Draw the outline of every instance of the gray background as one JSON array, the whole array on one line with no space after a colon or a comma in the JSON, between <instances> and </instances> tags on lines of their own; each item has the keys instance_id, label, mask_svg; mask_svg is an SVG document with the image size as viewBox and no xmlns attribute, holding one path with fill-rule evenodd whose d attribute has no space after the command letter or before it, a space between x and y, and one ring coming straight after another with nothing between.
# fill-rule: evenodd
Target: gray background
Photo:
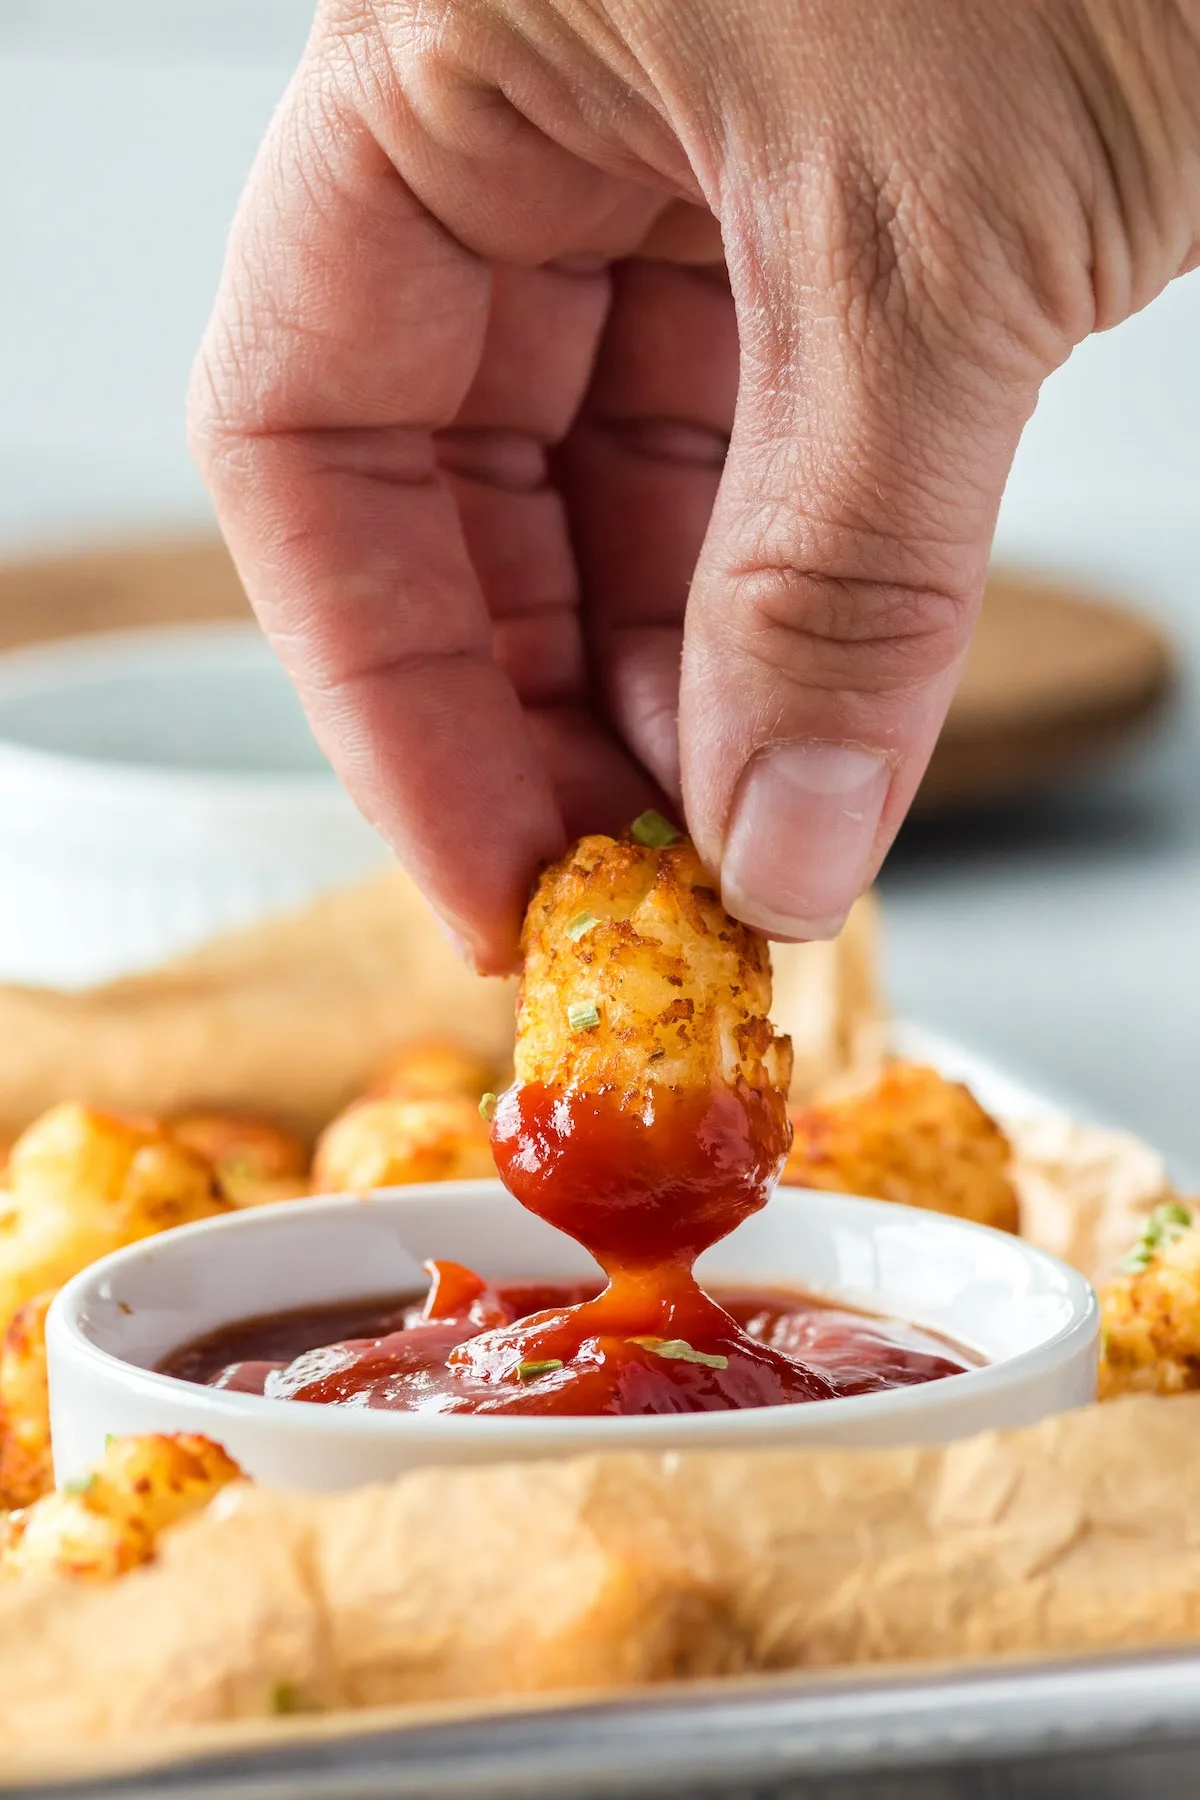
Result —
<instances>
[{"instance_id":1,"label":"gray background","mask_svg":"<svg viewBox=\"0 0 1200 1800\"><path fill-rule=\"evenodd\" d=\"M310 5L294 0L0 0L0 552L207 519L207 506L183 445L180 397L214 284L227 222L258 137L304 40ZM1167 729L1138 755L1081 794L1008 824L906 836L886 876L891 984L900 1009L1138 1129L1200 1168L1200 723L1190 690ZM1023 444L1003 513L997 549L1007 557L1090 578L1170 622L1200 667L1200 276L1189 277L1135 321L1085 346L1050 384Z\"/></svg>"}]
</instances>

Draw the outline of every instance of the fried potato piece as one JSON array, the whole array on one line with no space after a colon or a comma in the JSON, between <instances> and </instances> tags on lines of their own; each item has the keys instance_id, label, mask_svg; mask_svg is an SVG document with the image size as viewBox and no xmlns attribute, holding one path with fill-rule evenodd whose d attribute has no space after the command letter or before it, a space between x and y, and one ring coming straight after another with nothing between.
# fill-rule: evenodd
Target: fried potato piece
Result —
<instances>
[{"instance_id":1,"label":"fried potato piece","mask_svg":"<svg viewBox=\"0 0 1200 1800\"><path fill-rule=\"evenodd\" d=\"M767 943L727 914L695 850L686 840L661 848L591 835L542 875L527 911L522 940L524 960L515 1061L517 1082L617 1092L630 1107L664 1087L695 1090L744 1082L760 1092L787 1092L791 1069L791 1045L770 1026L771 976Z\"/></svg>"},{"instance_id":2,"label":"fried potato piece","mask_svg":"<svg viewBox=\"0 0 1200 1800\"><path fill-rule=\"evenodd\" d=\"M218 1191L209 1164L156 1125L126 1121L79 1105L61 1105L42 1115L13 1146L5 1191L0 1196L0 1321L10 1321L20 1306L57 1288L100 1256L157 1232L226 1212L229 1204Z\"/></svg>"},{"instance_id":3,"label":"fried potato piece","mask_svg":"<svg viewBox=\"0 0 1200 1800\"><path fill-rule=\"evenodd\" d=\"M0 1504L10 1508L27 1506L51 1490L53 1483L44 1318L55 1295L51 1291L19 1307L0 1344Z\"/></svg>"},{"instance_id":4,"label":"fried potato piece","mask_svg":"<svg viewBox=\"0 0 1200 1800\"><path fill-rule=\"evenodd\" d=\"M313 1171L314 1190L320 1192L364 1192L375 1188L460 1179L493 1177L496 1173L487 1124L480 1114L478 1099L450 1094L439 1098L366 1099L355 1103L331 1124L318 1142Z\"/></svg>"},{"instance_id":5,"label":"fried potato piece","mask_svg":"<svg viewBox=\"0 0 1200 1800\"><path fill-rule=\"evenodd\" d=\"M451 1040L428 1037L406 1043L381 1065L367 1091L368 1099L394 1098L423 1099L461 1096L477 1103L481 1095L497 1084L497 1072L485 1061Z\"/></svg>"},{"instance_id":6,"label":"fried potato piece","mask_svg":"<svg viewBox=\"0 0 1200 1800\"><path fill-rule=\"evenodd\" d=\"M86 1266L111 1251L172 1226L220 1214L229 1208L217 1189L209 1164L153 1124L118 1119L83 1107L63 1105L42 1116L14 1145L0 1202L0 1329L6 1331L0 1355L0 1504L22 1506L46 1491L50 1482L49 1429L44 1340L44 1316L57 1289Z\"/></svg>"},{"instance_id":7,"label":"fried potato piece","mask_svg":"<svg viewBox=\"0 0 1200 1800\"><path fill-rule=\"evenodd\" d=\"M301 1138L263 1120L229 1114L196 1112L180 1116L169 1123L170 1136L211 1164L219 1190L235 1207L246 1208L300 1197L310 1192L308 1152Z\"/></svg>"},{"instance_id":8,"label":"fried potato piece","mask_svg":"<svg viewBox=\"0 0 1200 1800\"><path fill-rule=\"evenodd\" d=\"M1172 1395L1200 1388L1200 1231L1192 1208L1180 1201L1169 1201L1154 1209L1139 1240L1115 1277L1101 1288L1102 1348L1098 1392L1102 1400L1133 1393Z\"/></svg>"},{"instance_id":9,"label":"fried potato piece","mask_svg":"<svg viewBox=\"0 0 1200 1800\"><path fill-rule=\"evenodd\" d=\"M220 1446L199 1435L175 1434L112 1439L93 1473L9 1516L0 1532L0 1577L37 1576L105 1581L153 1559L160 1535L178 1522L203 1510L220 1490L245 1475Z\"/></svg>"},{"instance_id":10,"label":"fried potato piece","mask_svg":"<svg viewBox=\"0 0 1200 1800\"><path fill-rule=\"evenodd\" d=\"M936 1211L1012 1232L1019 1230L1019 1200L1009 1175L1010 1146L1001 1128L964 1087L927 1068L896 1063L867 1092L793 1113L794 1141L782 1179L787 1184L867 1196Z\"/></svg>"}]
</instances>

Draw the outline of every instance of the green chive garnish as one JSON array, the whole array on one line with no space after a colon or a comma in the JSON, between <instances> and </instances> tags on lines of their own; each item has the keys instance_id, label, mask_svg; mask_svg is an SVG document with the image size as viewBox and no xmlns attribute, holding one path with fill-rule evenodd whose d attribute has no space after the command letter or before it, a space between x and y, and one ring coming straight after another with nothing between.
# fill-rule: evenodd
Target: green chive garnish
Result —
<instances>
[{"instance_id":1,"label":"green chive garnish","mask_svg":"<svg viewBox=\"0 0 1200 1800\"><path fill-rule=\"evenodd\" d=\"M684 1361L722 1370L728 1367L728 1358L723 1355L698 1351L683 1339L663 1340L652 1337L634 1337L630 1341L666 1359Z\"/></svg>"},{"instance_id":2,"label":"green chive garnish","mask_svg":"<svg viewBox=\"0 0 1200 1800\"><path fill-rule=\"evenodd\" d=\"M1160 1228L1174 1226L1190 1227L1192 1222L1191 1215L1187 1207L1180 1202L1174 1201L1161 1204L1152 1211L1151 1222L1157 1224Z\"/></svg>"},{"instance_id":3,"label":"green chive garnish","mask_svg":"<svg viewBox=\"0 0 1200 1800\"><path fill-rule=\"evenodd\" d=\"M565 928L567 937L572 941L577 941L593 928L600 923L599 918L590 911L584 910L569 921Z\"/></svg>"},{"instance_id":4,"label":"green chive garnish","mask_svg":"<svg viewBox=\"0 0 1200 1800\"><path fill-rule=\"evenodd\" d=\"M562 1359L545 1359L543 1360L526 1360L518 1364L516 1373L522 1382L527 1382L562 1368L564 1364Z\"/></svg>"},{"instance_id":5,"label":"green chive garnish","mask_svg":"<svg viewBox=\"0 0 1200 1800\"><path fill-rule=\"evenodd\" d=\"M95 1471L69 1480L62 1486L64 1494L75 1496L83 1495L90 1491L96 1483L98 1478Z\"/></svg>"},{"instance_id":6,"label":"green chive garnish","mask_svg":"<svg viewBox=\"0 0 1200 1800\"><path fill-rule=\"evenodd\" d=\"M567 1009L568 1024L573 1031L587 1030L597 1027L600 1021L599 1010L595 1002L587 1001L570 1004Z\"/></svg>"},{"instance_id":7,"label":"green chive garnish","mask_svg":"<svg viewBox=\"0 0 1200 1800\"><path fill-rule=\"evenodd\" d=\"M1151 1212L1140 1237L1119 1266L1121 1272L1138 1273L1146 1269L1160 1250L1175 1242L1192 1228L1192 1217L1188 1207L1177 1201L1161 1203Z\"/></svg>"},{"instance_id":8,"label":"green chive garnish","mask_svg":"<svg viewBox=\"0 0 1200 1800\"><path fill-rule=\"evenodd\" d=\"M680 841L682 833L655 810L647 810L634 821L630 829L631 835L635 841L647 847L662 848Z\"/></svg>"},{"instance_id":9,"label":"green chive garnish","mask_svg":"<svg viewBox=\"0 0 1200 1800\"><path fill-rule=\"evenodd\" d=\"M481 1116L485 1121L490 1123L494 1115L498 1099L496 1093L488 1092L481 1096L478 1109Z\"/></svg>"}]
</instances>

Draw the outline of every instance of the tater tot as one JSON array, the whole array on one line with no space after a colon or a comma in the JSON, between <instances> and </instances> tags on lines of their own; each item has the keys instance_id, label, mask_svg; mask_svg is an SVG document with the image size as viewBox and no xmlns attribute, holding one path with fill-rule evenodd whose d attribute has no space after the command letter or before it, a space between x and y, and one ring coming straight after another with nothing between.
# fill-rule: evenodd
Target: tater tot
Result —
<instances>
[{"instance_id":1,"label":"tater tot","mask_svg":"<svg viewBox=\"0 0 1200 1800\"><path fill-rule=\"evenodd\" d=\"M445 1096L425 1099L365 1099L354 1104L329 1126L318 1142L313 1171L314 1190L321 1192L363 1192L382 1187L495 1176L487 1124L480 1114L478 1097Z\"/></svg>"},{"instance_id":2,"label":"tater tot","mask_svg":"<svg viewBox=\"0 0 1200 1800\"><path fill-rule=\"evenodd\" d=\"M44 1341L44 1317L57 1288L102 1255L170 1227L218 1215L228 1210L208 1163L151 1122L132 1122L79 1106L62 1105L41 1116L13 1146L4 1190L0 1190L0 1332L5 1333L0 1356L0 1504L22 1505L44 1492L50 1481L49 1430Z\"/></svg>"},{"instance_id":3,"label":"tater tot","mask_svg":"<svg viewBox=\"0 0 1200 1800\"><path fill-rule=\"evenodd\" d=\"M221 1113L193 1112L171 1120L169 1127L173 1139L210 1163L220 1192L235 1206L243 1208L297 1198L309 1192L309 1155L301 1138L263 1120Z\"/></svg>"},{"instance_id":4,"label":"tater tot","mask_svg":"<svg viewBox=\"0 0 1200 1800\"><path fill-rule=\"evenodd\" d=\"M685 839L661 848L591 835L541 877L527 912L522 941L524 959L515 1060L517 1081L619 1093L631 1109L658 1089L699 1090L743 1082L753 1090L786 1092L790 1077L791 1043L775 1036L767 1016L772 992L767 943L727 914L694 848Z\"/></svg>"},{"instance_id":5,"label":"tater tot","mask_svg":"<svg viewBox=\"0 0 1200 1800\"><path fill-rule=\"evenodd\" d=\"M450 1039L423 1038L401 1046L379 1069L366 1093L367 1098L431 1099L457 1096L477 1102L482 1094L495 1086L498 1079L497 1072L484 1061Z\"/></svg>"},{"instance_id":6,"label":"tater tot","mask_svg":"<svg viewBox=\"0 0 1200 1800\"><path fill-rule=\"evenodd\" d=\"M1177 1394L1200 1388L1200 1235L1194 1208L1182 1201L1168 1201L1154 1209L1139 1240L1116 1275L1101 1289L1102 1345L1098 1393L1103 1400L1130 1393Z\"/></svg>"},{"instance_id":7,"label":"tater tot","mask_svg":"<svg viewBox=\"0 0 1200 1800\"><path fill-rule=\"evenodd\" d=\"M41 1116L13 1146L5 1191L0 1194L0 1325L6 1325L21 1305L58 1287L102 1255L160 1231L228 1211L207 1161L173 1140L165 1130L150 1123L133 1123L78 1105L61 1105Z\"/></svg>"},{"instance_id":8,"label":"tater tot","mask_svg":"<svg viewBox=\"0 0 1200 1800\"><path fill-rule=\"evenodd\" d=\"M944 1213L1012 1232L1019 1230L1019 1200L1009 1174L1011 1150L1003 1131L963 1085L949 1081L932 1069L896 1063L867 1091L838 1101L811 1106L793 1113L794 1138L783 1176L784 1183L877 1198Z\"/></svg>"},{"instance_id":9,"label":"tater tot","mask_svg":"<svg viewBox=\"0 0 1200 1800\"><path fill-rule=\"evenodd\" d=\"M153 1559L161 1533L205 1508L221 1489L245 1476L219 1445L199 1435L179 1434L112 1439L94 1472L41 1499L27 1509L12 1513L0 1530L0 1575L6 1578L27 1577L108 1580Z\"/></svg>"},{"instance_id":10,"label":"tater tot","mask_svg":"<svg viewBox=\"0 0 1200 1800\"><path fill-rule=\"evenodd\" d=\"M26 1506L51 1489L53 1482L44 1318L55 1295L47 1293L19 1307L0 1343L0 1506L11 1508Z\"/></svg>"}]
</instances>

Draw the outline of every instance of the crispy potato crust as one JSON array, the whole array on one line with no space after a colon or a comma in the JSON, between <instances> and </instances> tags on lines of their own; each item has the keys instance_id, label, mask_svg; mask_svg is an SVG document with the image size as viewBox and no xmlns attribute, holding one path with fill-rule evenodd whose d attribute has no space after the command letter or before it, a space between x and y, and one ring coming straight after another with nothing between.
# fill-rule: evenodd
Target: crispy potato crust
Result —
<instances>
[{"instance_id":1,"label":"crispy potato crust","mask_svg":"<svg viewBox=\"0 0 1200 1800\"><path fill-rule=\"evenodd\" d=\"M198 1435L181 1434L112 1439L94 1473L8 1517L0 1541L0 1574L4 1577L53 1577L105 1581L153 1559L160 1535L181 1520L203 1510L220 1490L244 1475L218 1444Z\"/></svg>"},{"instance_id":2,"label":"crispy potato crust","mask_svg":"<svg viewBox=\"0 0 1200 1800\"><path fill-rule=\"evenodd\" d=\"M313 1171L314 1190L320 1192L361 1192L386 1186L495 1176L487 1124L481 1116L477 1098L446 1094L438 1099L365 1099L355 1103L329 1126L318 1142Z\"/></svg>"},{"instance_id":3,"label":"crispy potato crust","mask_svg":"<svg viewBox=\"0 0 1200 1800\"><path fill-rule=\"evenodd\" d=\"M1099 1391L1101 1400L1136 1393L1172 1395L1200 1388L1200 1228L1196 1228L1194 1208L1175 1200L1156 1209L1125 1267L1101 1289L1102 1339Z\"/></svg>"},{"instance_id":4,"label":"crispy potato crust","mask_svg":"<svg viewBox=\"0 0 1200 1800\"><path fill-rule=\"evenodd\" d=\"M20 1306L56 1288L103 1255L159 1231L223 1213L229 1205L218 1191L209 1165L155 1124L126 1121L82 1106L62 1104L44 1115L14 1144L4 1193L0 1198L0 1321L10 1321Z\"/></svg>"},{"instance_id":5,"label":"crispy potato crust","mask_svg":"<svg viewBox=\"0 0 1200 1800\"><path fill-rule=\"evenodd\" d=\"M54 1295L52 1291L26 1303L14 1314L0 1346L0 1505L9 1508L25 1507L50 1490L53 1482L45 1340L45 1317Z\"/></svg>"},{"instance_id":6,"label":"crispy potato crust","mask_svg":"<svg viewBox=\"0 0 1200 1800\"><path fill-rule=\"evenodd\" d=\"M237 1207L250 1207L299 1197L309 1192L309 1156L302 1138L263 1120L230 1114L197 1112L179 1116L168 1125L172 1138L211 1164L220 1193Z\"/></svg>"},{"instance_id":7,"label":"crispy potato crust","mask_svg":"<svg viewBox=\"0 0 1200 1800\"><path fill-rule=\"evenodd\" d=\"M618 1093L633 1108L664 1087L692 1090L743 1082L760 1091L787 1092L792 1048L770 1026L771 975L767 943L728 915L693 847L686 840L662 849L592 835L542 875L527 911L523 935L524 972L519 1003L515 1065L518 1082Z\"/></svg>"},{"instance_id":8,"label":"crispy potato crust","mask_svg":"<svg viewBox=\"0 0 1200 1800\"><path fill-rule=\"evenodd\" d=\"M1012 1232L1019 1230L1019 1201L1009 1175L1010 1146L1002 1130L965 1087L923 1067L895 1063L868 1091L839 1101L809 1107L793 1113L794 1140L782 1180L788 1184L861 1195L937 1211Z\"/></svg>"},{"instance_id":9,"label":"crispy potato crust","mask_svg":"<svg viewBox=\"0 0 1200 1800\"><path fill-rule=\"evenodd\" d=\"M208 1163L153 1123L125 1121L81 1106L62 1105L44 1115L14 1144L0 1201L0 1330L6 1332L0 1352L0 1504L23 1506L47 1490L51 1480L44 1341L44 1315L57 1289L83 1268L113 1250L169 1227L220 1214L228 1209Z\"/></svg>"}]
</instances>

